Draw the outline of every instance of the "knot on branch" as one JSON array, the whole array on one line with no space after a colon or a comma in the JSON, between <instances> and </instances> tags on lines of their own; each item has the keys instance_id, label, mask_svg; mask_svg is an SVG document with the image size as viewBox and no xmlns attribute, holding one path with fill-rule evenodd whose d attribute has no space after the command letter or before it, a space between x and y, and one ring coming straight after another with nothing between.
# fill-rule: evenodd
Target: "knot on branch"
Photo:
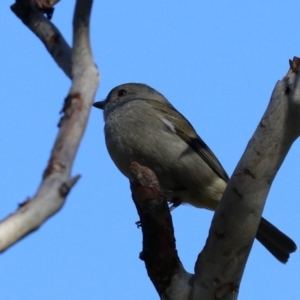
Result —
<instances>
[{"instance_id":1,"label":"knot on branch","mask_svg":"<svg viewBox=\"0 0 300 300\"><path fill-rule=\"evenodd\" d=\"M80 175L78 175L74 176L74 177L70 179L66 182L62 184L59 190L60 194L63 198L67 196L71 189L76 183L80 177Z\"/></svg>"},{"instance_id":2,"label":"knot on branch","mask_svg":"<svg viewBox=\"0 0 300 300\"><path fill-rule=\"evenodd\" d=\"M63 107L60 112L63 115L60 120L58 124L59 129L60 128L66 120L70 119L73 114L77 111L81 111L82 109L83 104L83 100L80 94L79 93L75 93L75 94L68 95L65 99L63 106Z\"/></svg>"},{"instance_id":3,"label":"knot on branch","mask_svg":"<svg viewBox=\"0 0 300 300\"><path fill-rule=\"evenodd\" d=\"M132 177L130 182L134 200L137 206L142 206L148 203L149 205L149 201L158 202L163 201L167 204L165 197L161 191L159 183L157 178L153 171L146 167L142 166L135 162L133 162L130 167L131 172L133 176Z\"/></svg>"},{"instance_id":4,"label":"knot on branch","mask_svg":"<svg viewBox=\"0 0 300 300\"><path fill-rule=\"evenodd\" d=\"M26 200L18 204L18 208L20 209L25 207L29 202L30 204L31 199L29 196Z\"/></svg>"},{"instance_id":5,"label":"knot on branch","mask_svg":"<svg viewBox=\"0 0 300 300\"><path fill-rule=\"evenodd\" d=\"M44 179L50 175L55 172L60 173L64 172L66 168L66 166L62 163L56 159L52 157L49 162L48 165L43 174L43 179Z\"/></svg>"}]
</instances>

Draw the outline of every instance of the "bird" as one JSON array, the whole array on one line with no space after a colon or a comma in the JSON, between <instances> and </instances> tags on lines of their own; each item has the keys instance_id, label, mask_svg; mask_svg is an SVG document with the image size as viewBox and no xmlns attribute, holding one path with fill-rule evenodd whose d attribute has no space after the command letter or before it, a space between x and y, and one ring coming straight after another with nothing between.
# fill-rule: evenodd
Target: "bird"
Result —
<instances>
[{"instance_id":1,"label":"bird","mask_svg":"<svg viewBox=\"0 0 300 300\"><path fill-rule=\"evenodd\" d=\"M136 162L151 169L156 175L162 188L166 192L168 201L172 204L173 209L181 204L189 204L196 207L215 211L230 178L217 158L197 133L191 124L163 95L153 88L145 84L139 83L126 83L115 87L108 94L105 100L96 102L92 105L103 111L105 125L104 129L106 146L111 158L117 167L127 178L131 178L130 164ZM296 243L262 216L256 236L257 240L276 258L282 263L286 263L291 253L297 250Z\"/></svg>"}]
</instances>

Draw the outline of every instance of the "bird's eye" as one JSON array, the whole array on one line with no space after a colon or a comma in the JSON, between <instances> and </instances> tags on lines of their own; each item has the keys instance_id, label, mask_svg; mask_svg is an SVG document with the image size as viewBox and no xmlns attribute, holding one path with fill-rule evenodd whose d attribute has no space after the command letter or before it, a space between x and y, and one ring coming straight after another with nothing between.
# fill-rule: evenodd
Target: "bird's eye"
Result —
<instances>
[{"instance_id":1,"label":"bird's eye","mask_svg":"<svg viewBox=\"0 0 300 300\"><path fill-rule=\"evenodd\" d=\"M127 91L123 89L122 89L118 91L117 96L120 97L121 97L127 94Z\"/></svg>"}]
</instances>

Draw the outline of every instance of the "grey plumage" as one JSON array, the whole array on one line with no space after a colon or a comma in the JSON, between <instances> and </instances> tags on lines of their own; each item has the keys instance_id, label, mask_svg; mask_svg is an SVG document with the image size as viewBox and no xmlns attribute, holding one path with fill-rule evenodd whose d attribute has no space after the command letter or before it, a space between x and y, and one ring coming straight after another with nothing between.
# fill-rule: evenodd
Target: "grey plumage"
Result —
<instances>
[{"instance_id":1,"label":"grey plumage","mask_svg":"<svg viewBox=\"0 0 300 300\"><path fill-rule=\"evenodd\" d=\"M130 163L135 161L142 165L149 167L157 176L162 187L167 193L168 200L176 206L182 203L187 203L197 207L215 210L226 187L229 177L216 157L204 142L198 135L193 127L185 117L179 113L163 95L147 85L134 83L129 83L118 86L112 90L104 101L95 102L94 106L104 110L105 130L106 145L111 158L119 169L126 177L130 178ZM257 237L260 242L280 261L286 262L290 253L296 250L296 246L294 242L270 223L262 218Z\"/></svg>"}]
</instances>

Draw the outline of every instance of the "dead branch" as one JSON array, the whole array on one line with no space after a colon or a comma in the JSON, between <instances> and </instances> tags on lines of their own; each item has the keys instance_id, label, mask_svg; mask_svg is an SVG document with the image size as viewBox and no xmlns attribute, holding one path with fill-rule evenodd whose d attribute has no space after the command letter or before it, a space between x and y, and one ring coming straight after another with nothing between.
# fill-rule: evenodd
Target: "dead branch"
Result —
<instances>
[{"instance_id":1,"label":"dead branch","mask_svg":"<svg viewBox=\"0 0 300 300\"><path fill-rule=\"evenodd\" d=\"M154 173L149 169L134 162L131 166L133 177L131 184L132 196L140 218L140 224L142 228L143 236L143 248L140 257L145 263L148 274L156 289L161 298L170 300L181 299L187 299L190 292L191 282L192 275L185 271L181 263L176 249L173 225L172 220L165 196L160 189L159 183Z\"/></svg>"},{"instance_id":2,"label":"dead branch","mask_svg":"<svg viewBox=\"0 0 300 300\"><path fill-rule=\"evenodd\" d=\"M223 299L230 300L237 299L240 284L248 256L255 236L267 196L274 178L290 148L300 134L300 109L299 58L294 58L290 64L291 68L283 80L277 82L271 97L270 103L234 172L216 212L210 230L209 237L203 250L199 256L195 268L195 278L191 299Z\"/></svg>"},{"instance_id":3,"label":"dead branch","mask_svg":"<svg viewBox=\"0 0 300 300\"><path fill-rule=\"evenodd\" d=\"M43 15L44 10L40 11L44 6L40 7L41 3L35 3L35 0L18 0L16 3L11 6L11 9L22 22L42 41L46 48L57 64L64 72L71 79L72 61L71 63L72 54L72 50L60 32L50 20ZM50 4L50 0L47 8L51 8ZM55 4L56 0L53 0L54 4ZM47 0L41 0L45 2ZM40 0L36 0L38 2Z\"/></svg>"},{"instance_id":4,"label":"dead branch","mask_svg":"<svg viewBox=\"0 0 300 300\"><path fill-rule=\"evenodd\" d=\"M0 222L0 251L2 252L15 243L39 227L62 207L71 188L75 184L79 177L78 175L73 178L70 175L75 156L86 126L91 106L98 86L99 76L98 72L93 60L90 46L89 35L89 21L92 4L92 1L84 0L77 0L74 15L73 27L74 33L73 37L72 68L72 74L73 82L69 93L65 100L62 112L63 115L59 123L59 132L53 147L49 161L44 173L42 181L35 196L22 204L17 211ZM44 27L49 29L53 33L54 26L44 20L42 13L36 12L33 8L33 13L28 13L29 4L26 13L17 15L21 17L23 22L41 38L43 42L48 41L49 36L39 29ZM55 51L50 52L67 74L71 75L71 53L63 40L59 38L60 42L52 47L52 51L58 45L65 45L59 49L61 53L57 55ZM16 2L14 9L19 5Z\"/></svg>"},{"instance_id":5,"label":"dead branch","mask_svg":"<svg viewBox=\"0 0 300 300\"><path fill-rule=\"evenodd\" d=\"M257 230L267 196L274 178L290 148L300 134L300 89L299 78L300 58L294 58L290 63L290 69L285 77L276 84L266 111L235 170L214 216L207 241L203 250L199 255L195 267L195 275L188 274L184 269L178 257L176 249L172 221L164 197L161 193L156 177L150 170L135 163L131 166L135 178L131 184L133 198L140 216L143 233L143 251L141 257L145 261L148 274L162 299L188 299L193 300L200 299L207 300L216 299L233 300L237 299L240 285L244 270Z\"/></svg>"}]
</instances>

